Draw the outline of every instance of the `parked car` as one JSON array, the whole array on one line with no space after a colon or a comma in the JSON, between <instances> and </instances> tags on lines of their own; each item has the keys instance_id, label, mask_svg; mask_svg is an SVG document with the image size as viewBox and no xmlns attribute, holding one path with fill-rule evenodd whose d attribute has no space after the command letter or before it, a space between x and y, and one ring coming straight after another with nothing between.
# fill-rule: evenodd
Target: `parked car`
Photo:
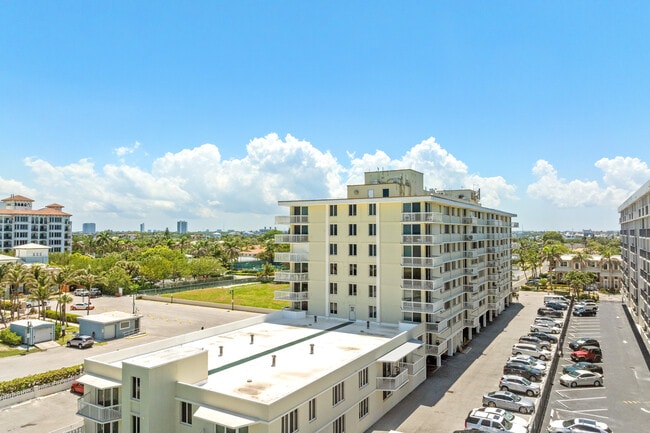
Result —
<instances>
[{"instance_id":1,"label":"parked car","mask_svg":"<svg viewBox=\"0 0 650 433\"><path fill-rule=\"evenodd\" d=\"M598 373L603 375L603 369L600 365L585 361L581 361L583 362L578 362L574 364L565 366L563 369L563 373L567 373L571 371L580 370L584 370Z\"/></svg>"},{"instance_id":2,"label":"parked car","mask_svg":"<svg viewBox=\"0 0 650 433\"><path fill-rule=\"evenodd\" d=\"M98 288L91 288L89 292L89 296L92 298L101 297L102 295L102 293L100 289Z\"/></svg>"},{"instance_id":3,"label":"parked car","mask_svg":"<svg viewBox=\"0 0 650 433\"><path fill-rule=\"evenodd\" d=\"M90 292L86 289L77 289L74 291L74 295L77 296L83 296L81 297L89 296Z\"/></svg>"},{"instance_id":4,"label":"parked car","mask_svg":"<svg viewBox=\"0 0 650 433\"><path fill-rule=\"evenodd\" d=\"M585 317L594 317L597 315L597 311L592 309L580 308L575 308L572 313L574 316Z\"/></svg>"},{"instance_id":5,"label":"parked car","mask_svg":"<svg viewBox=\"0 0 650 433\"><path fill-rule=\"evenodd\" d=\"M530 366L539 370L544 374L546 374L547 366L546 362L533 357L528 355L514 355L509 357L507 363L518 363Z\"/></svg>"},{"instance_id":6,"label":"parked car","mask_svg":"<svg viewBox=\"0 0 650 433\"><path fill-rule=\"evenodd\" d=\"M560 301L550 301L545 304L547 308L551 308L557 310L567 310L569 305L568 303Z\"/></svg>"},{"instance_id":7,"label":"parked car","mask_svg":"<svg viewBox=\"0 0 650 433\"><path fill-rule=\"evenodd\" d=\"M600 347L599 341L597 339L588 337L582 337L570 342L569 345L570 349L574 351L579 349L584 346L593 346Z\"/></svg>"},{"instance_id":8,"label":"parked car","mask_svg":"<svg viewBox=\"0 0 650 433\"><path fill-rule=\"evenodd\" d=\"M596 362L601 362L603 358L602 352L599 347L591 346L584 346L578 350L571 353L570 356L571 360L575 362L583 361Z\"/></svg>"},{"instance_id":9,"label":"parked car","mask_svg":"<svg viewBox=\"0 0 650 433\"><path fill-rule=\"evenodd\" d=\"M532 382L539 382L543 376L543 372L535 368L531 367L527 365L515 363L508 363L504 366L503 371L503 375L515 375L523 377L527 379Z\"/></svg>"},{"instance_id":10,"label":"parked car","mask_svg":"<svg viewBox=\"0 0 650 433\"><path fill-rule=\"evenodd\" d=\"M608 426L608 425L602 422L584 418L572 418L574 419L562 420L555 420L550 423L547 429L547 433L561 433L582 432L605 433L612 433L612 431Z\"/></svg>"},{"instance_id":11,"label":"parked car","mask_svg":"<svg viewBox=\"0 0 650 433\"><path fill-rule=\"evenodd\" d=\"M562 327L564 323L564 319L561 319L544 316L539 316L535 318L534 322L537 323L550 323L556 325L554 326Z\"/></svg>"},{"instance_id":12,"label":"parked car","mask_svg":"<svg viewBox=\"0 0 650 433\"><path fill-rule=\"evenodd\" d=\"M508 391L492 391L494 392L489 392L483 395L482 404L489 407L498 407L503 409L510 410L525 414L531 414L534 412L535 408L533 401L519 396L518 395Z\"/></svg>"},{"instance_id":13,"label":"parked car","mask_svg":"<svg viewBox=\"0 0 650 433\"><path fill-rule=\"evenodd\" d=\"M563 317L564 316L563 311L545 307L541 307L537 309L537 314L540 316L545 316L559 318Z\"/></svg>"},{"instance_id":14,"label":"parked car","mask_svg":"<svg viewBox=\"0 0 650 433\"><path fill-rule=\"evenodd\" d=\"M534 383L523 377L515 375L505 375L501 377L499 384L499 389L503 391L508 391L525 394L530 397L537 396L540 394L540 386L538 383Z\"/></svg>"},{"instance_id":15,"label":"parked car","mask_svg":"<svg viewBox=\"0 0 650 433\"><path fill-rule=\"evenodd\" d=\"M521 355L519 354L528 355L543 360L543 361L551 359L552 354L549 350L539 349L535 345L524 343L516 343L512 348L512 354L515 355Z\"/></svg>"},{"instance_id":16,"label":"parked car","mask_svg":"<svg viewBox=\"0 0 650 433\"><path fill-rule=\"evenodd\" d=\"M582 386L593 386L597 387L603 385L603 377L601 374L589 371L583 370L575 370L562 375L560 378L560 383L565 386L573 387Z\"/></svg>"},{"instance_id":17,"label":"parked car","mask_svg":"<svg viewBox=\"0 0 650 433\"><path fill-rule=\"evenodd\" d=\"M519 337L519 342L522 343L527 343L536 345L538 348L547 350L551 350L551 343L548 342L541 339L540 338L527 335Z\"/></svg>"},{"instance_id":18,"label":"parked car","mask_svg":"<svg viewBox=\"0 0 650 433\"><path fill-rule=\"evenodd\" d=\"M486 412L484 408L478 408L470 411L465 420L465 429L476 429L482 432L497 432L528 433L528 428L507 420L504 416L499 414Z\"/></svg>"},{"instance_id":19,"label":"parked car","mask_svg":"<svg viewBox=\"0 0 650 433\"><path fill-rule=\"evenodd\" d=\"M555 336L551 334L543 332L538 331L536 332L530 332L528 335L536 337L554 344L558 343L558 338Z\"/></svg>"},{"instance_id":20,"label":"parked car","mask_svg":"<svg viewBox=\"0 0 650 433\"><path fill-rule=\"evenodd\" d=\"M34 308L38 308L39 304L46 308L50 308L50 305L48 301L44 300L40 301L36 300L29 300L25 301L25 307L28 309Z\"/></svg>"},{"instance_id":21,"label":"parked car","mask_svg":"<svg viewBox=\"0 0 650 433\"><path fill-rule=\"evenodd\" d=\"M94 343L94 339L90 336L82 335L77 335L66 342L67 347L76 347L80 349L85 348L92 347Z\"/></svg>"},{"instance_id":22,"label":"parked car","mask_svg":"<svg viewBox=\"0 0 650 433\"><path fill-rule=\"evenodd\" d=\"M533 332L543 332L553 334L558 334L561 332L561 328L550 323L538 322L534 322L530 327L530 331Z\"/></svg>"},{"instance_id":23,"label":"parked car","mask_svg":"<svg viewBox=\"0 0 650 433\"><path fill-rule=\"evenodd\" d=\"M84 384L81 383L77 381L74 381L71 385L70 392L76 394L83 395L84 393Z\"/></svg>"},{"instance_id":24,"label":"parked car","mask_svg":"<svg viewBox=\"0 0 650 433\"><path fill-rule=\"evenodd\" d=\"M527 432L528 430L529 422L520 416L516 415L509 411L501 408L493 407L483 407L479 408L476 408L470 411L470 415L475 414L485 414L502 417L509 422L516 426L522 426Z\"/></svg>"},{"instance_id":25,"label":"parked car","mask_svg":"<svg viewBox=\"0 0 650 433\"><path fill-rule=\"evenodd\" d=\"M74 303L76 304L72 304L70 308L72 310L92 310L95 308L94 305L87 303Z\"/></svg>"}]
</instances>

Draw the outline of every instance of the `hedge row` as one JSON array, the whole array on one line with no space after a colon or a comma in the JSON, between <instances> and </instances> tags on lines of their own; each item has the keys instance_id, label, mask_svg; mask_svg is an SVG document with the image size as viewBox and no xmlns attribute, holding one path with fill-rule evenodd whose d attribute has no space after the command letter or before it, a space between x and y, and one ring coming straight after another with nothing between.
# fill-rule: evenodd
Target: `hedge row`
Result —
<instances>
[{"instance_id":1,"label":"hedge row","mask_svg":"<svg viewBox=\"0 0 650 433\"><path fill-rule=\"evenodd\" d=\"M60 320L60 312L59 312L47 309L45 313L46 317L53 320ZM80 316L78 314L68 313L66 311L66 319L68 323L78 323L76 319Z\"/></svg>"},{"instance_id":2,"label":"hedge row","mask_svg":"<svg viewBox=\"0 0 650 433\"><path fill-rule=\"evenodd\" d=\"M78 365L78 366L62 368L60 369L19 378L4 382L0 382L0 395L9 394L30 389L37 385L47 385L62 380L74 377L80 375L83 371L83 365Z\"/></svg>"}]
</instances>

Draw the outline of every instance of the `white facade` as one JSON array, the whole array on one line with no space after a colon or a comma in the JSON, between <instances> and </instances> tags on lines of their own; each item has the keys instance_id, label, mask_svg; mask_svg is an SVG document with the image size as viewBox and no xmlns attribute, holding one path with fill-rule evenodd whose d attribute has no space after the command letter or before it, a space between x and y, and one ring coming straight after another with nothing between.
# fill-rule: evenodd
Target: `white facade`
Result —
<instances>
[{"instance_id":1,"label":"white facade","mask_svg":"<svg viewBox=\"0 0 650 433\"><path fill-rule=\"evenodd\" d=\"M242 433L337 432L363 432L422 382L426 376L423 342L418 339L424 331L423 325L365 323L309 316L302 312L282 311L137 347L88 358L85 362L85 375L79 379L85 386L85 395L79 399L78 413L84 417L86 432L235 432Z\"/></svg>"},{"instance_id":2,"label":"white facade","mask_svg":"<svg viewBox=\"0 0 650 433\"><path fill-rule=\"evenodd\" d=\"M621 290L623 301L627 306L634 320L641 330L646 345L650 348L650 212L650 181L648 181L619 207L619 213L623 282Z\"/></svg>"},{"instance_id":3,"label":"white facade","mask_svg":"<svg viewBox=\"0 0 650 433\"><path fill-rule=\"evenodd\" d=\"M340 199L286 201L279 204L289 208L289 215L276 218L276 223L289 225L288 234L276 236L275 242L290 244L290 253L276 253L275 261L285 263L285 270L275 274L276 281L290 282L291 290L276 292L276 299L291 300L293 309L326 316L378 322L426 324L426 353L431 356L430 363L441 365L441 356L454 354L511 302L513 292L511 267L513 214L482 207L479 193L471 190L435 191L424 189L423 174L412 170L394 170L365 173L365 184L347 186L348 197Z\"/></svg>"},{"instance_id":4,"label":"white facade","mask_svg":"<svg viewBox=\"0 0 650 433\"><path fill-rule=\"evenodd\" d=\"M63 206L58 204L51 204L42 209L32 209L33 200L19 195L13 195L2 200L3 206L0 210L0 251L8 251L15 247L31 243L40 244L49 247L51 252L72 252L72 224L70 219L71 215L62 211Z\"/></svg>"}]
</instances>

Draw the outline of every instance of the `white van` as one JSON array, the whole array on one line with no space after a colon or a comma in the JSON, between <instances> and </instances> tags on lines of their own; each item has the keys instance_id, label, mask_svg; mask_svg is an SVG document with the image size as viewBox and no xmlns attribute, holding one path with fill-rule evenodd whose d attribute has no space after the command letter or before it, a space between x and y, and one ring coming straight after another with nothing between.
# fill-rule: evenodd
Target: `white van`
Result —
<instances>
[{"instance_id":1,"label":"white van","mask_svg":"<svg viewBox=\"0 0 650 433\"><path fill-rule=\"evenodd\" d=\"M569 299L568 301L564 296L558 295L545 295L544 298L544 303L546 304L550 302L558 302L569 303Z\"/></svg>"}]
</instances>

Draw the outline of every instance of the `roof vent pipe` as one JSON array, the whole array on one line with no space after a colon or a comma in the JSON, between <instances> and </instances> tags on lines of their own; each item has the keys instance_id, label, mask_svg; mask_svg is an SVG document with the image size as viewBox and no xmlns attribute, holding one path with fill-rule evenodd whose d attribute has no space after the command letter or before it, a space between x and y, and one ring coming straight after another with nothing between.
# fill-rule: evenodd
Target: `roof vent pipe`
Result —
<instances>
[{"instance_id":1,"label":"roof vent pipe","mask_svg":"<svg viewBox=\"0 0 650 433\"><path fill-rule=\"evenodd\" d=\"M314 344L312 344L314 343L310 344L310 354L314 354Z\"/></svg>"},{"instance_id":2,"label":"roof vent pipe","mask_svg":"<svg viewBox=\"0 0 650 433\"><path fill-rule=\"evenodd\" d=\"M251 333L250 336L250 344L253 344L254 342L254 334Z\"/></svg>"},{"instance_id":3,"label":"roof vent pipe","mask_svg":"<svg viewBox=\"0 0 650 433\"><path fill-rule=\"evenodd\" d=\"M219 356L223 356L223 346L219 346Z\"/></svg>"},{"instance_id":4,"label":"roof vent pipe","mask_svg":"<svg viewBox=\"0 0 650 433\"><path fill-rule=\"evenodd\" d=\"M317 315L314 315L314 323L317 323Z\"/></svg>"},{"instance_id":5,"label":"roof vent pipe","mask_svg":"<svg viewBox=\"0 0 650 433\"><path fill-rule=\"evenodd\" d=\"M366 321L366 328L369 329L370 327L370 321L368 321L370 320Z\"/></svg>"},{"instance_id":6,"label":"roof vent pipe","mask_svg":"<svg viewBox=\"0 0 650 433\"><path fill-rule=\"evenodd\" d=\"M276 363L276 355L272 355L272 365L270 366L275 367Z\"/></svg>"}]
</instances>

